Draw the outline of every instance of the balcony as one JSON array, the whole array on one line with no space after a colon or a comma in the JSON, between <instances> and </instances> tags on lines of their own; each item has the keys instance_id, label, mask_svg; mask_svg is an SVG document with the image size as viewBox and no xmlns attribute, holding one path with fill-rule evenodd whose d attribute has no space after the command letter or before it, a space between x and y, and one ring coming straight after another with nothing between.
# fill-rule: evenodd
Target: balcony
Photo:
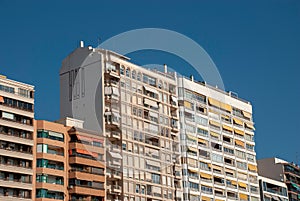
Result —
<instances>
[{"instance_id":1,"label":"balcony","mask_svg":"<svg viewBox=\"0 0 300 201\"><path fill-rule=\"evenodd\" d=\"M106 130L107 137L110 138L112 139L110 140L120 140L121 139L121 135L120 132L114 131L112 131Z\"/></svg>"},{"instance_id":2,"label":"balcony","mask_svg":"<svg viewBox=\"0 0 300 201\"><path fill-rule=\"evenodd\" d=\"M122 179L122 175L121 172L117 171L113 171L109 173L107 173L107 178L110 180L121 180Z\"/></svg>"},{"instance_id":3,"label":"balcony","mask_svg":"<svg viewBox=\"0 0 300 201\"><path fill-rule=\"evenodd\" d=\"M18 151L14 151L7 149L1 149L0 147L0 155L8 156L11 157L24 159L29 160L33 160L33 156L32 153Z\"/></svg>"},{"instance_id":4,"label":"balcony","mask_svg":"<svg viewBox=\"0 0 300 201\"><path fill-rule=\"evenodd\" d=\"M0 118L0 125L8 127L16 128L21 130L25 130L31 132L35 131L34 130L34 127L32 125L24 124L18 122L12 121L6 119Z\"/></svg>"},{"instance_id":5,"label":"balcony","mask_svg":"<svg viewBox=\"0 0 300 201\"><path fill-rule=\"evenodd\" d=\"M69 189L69 193L72 194L77 194L96 196L100 196L104 197L105 195L105 190L103 189L98 189L92 188L89 186L74 186L70 185Z\"/></svg>"},{"instance_id":6,"label":"balcony","mask_svg":"<svg viewBox=\"0 0 300 201\"><path fill-rule=\"evenodd\" d=\"M115 168L120 168L121 164L121 161L116 160L112 160L107 162L108 167Z\"/></svg>"},{"instance_id":7,"label":"balcony","mask_svg":"<svg viewBox=\"0 0 300 201\"><path fill-rule=\"evenodd\" d=\"M118 70L114 68L107 68L106 66L105 71L105 75L110 77L114 79L111 80L115 80L115 81L120 79L120 74Z\"/></svg>"},{"instance_id":8,"label":"balcony","mask_svg":"<svg viewBox=\"0 0 300 201\"><path fill-rule=\"evenodd\" d=\"M108 189L110 193L119 194L122 192L122 187L117 185L110 185L112 186L107 186L107 190Z\"/></svg>"},{"instance_id":9,"label":"balcony","mask_svg":"<svg viewBox=\"0 0 300 201\"><path fill-rule=\"evenodd\" d=\"M110 145L110 146L109 150L113 152L120 153L121 151L121 146L120 146L114 144Z\"/></svg>"},{"instance_id":10,"label":"balcony","mask_svg":"<svg viewBox=\"0 0 300 201\"><path fill-rule=\"evenodd\" d=\"M22 189L32 190L32 183L30 182L22 182L21 180L17 179L10 180L5 178L1 179L0 178L1 185L4 186L11 188L15 188Z\"/></svg>"},{"instance_id":11,"label":"balcony","mask_svg":"<svg viewBox=\"0 0 300 201\"><path fill-rule=\"evenodd\" d=\"M32 199L30 198L26 198L14 196L0 196L0 201L32 201Z\"/></svg>"}]
</instances>

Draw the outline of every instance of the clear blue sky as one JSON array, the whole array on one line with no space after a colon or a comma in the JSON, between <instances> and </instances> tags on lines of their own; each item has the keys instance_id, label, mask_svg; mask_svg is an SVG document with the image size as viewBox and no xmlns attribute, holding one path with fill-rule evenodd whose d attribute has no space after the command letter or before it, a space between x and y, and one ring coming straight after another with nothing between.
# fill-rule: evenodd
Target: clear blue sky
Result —
<instances>
[{"instance_id":1,"label":"clear blue sky","mask_svg":"<svg viewBox=\"0 0 300 201\"><path fill-rule=\"evenodd\" d=\"M119 33L133 29L151 27L170 29L182 33L199 43L210 55L219 69L227 90L238 92L239 96L252 102L254 110L254 120L256 124L256 150L259 158L277 156L296 163L298 151L298 164L300 160L300 134L299 130L300 120L300 86L299 82L300 66L300 0L266 1L163 1L90 1L86 4L79 1L42 1L16 1L0 0L0 74L4 74L13 79L32 84L36 86L36 118L41 119L55 120L59 118L59 71L62 59L78 45L79 40L84 40L86 44L96 46L99 37L103 40ZM150 63L166 63L181 72L188 64L172 55L155 51L144 51L129 54L133 61L139 64ZM193 71L186 70L187 75Z\"/></svg>"}]
</instances>

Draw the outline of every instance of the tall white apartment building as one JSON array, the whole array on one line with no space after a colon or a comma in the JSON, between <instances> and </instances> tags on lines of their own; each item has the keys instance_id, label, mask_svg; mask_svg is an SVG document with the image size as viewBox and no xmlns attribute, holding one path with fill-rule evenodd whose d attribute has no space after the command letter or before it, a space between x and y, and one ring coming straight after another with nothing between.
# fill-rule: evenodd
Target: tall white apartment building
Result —
<instances>
[{"instance_id":1,"label":"tall white apartment building","mask_svg":"<svg viewBox=\"0 0 300 201\"><path fill-rule=\"evenodd\" d=\"M34 143L33 138L34 138L33 133L34 129L33 125L34 111L34 88L33 86L8 79L4 76L0 76L0 201L16 201L20 200L27 201L32 200L33 195L35 195L32 182L33 178L33 167L35 163L33 161L33 153L32 151Z\"/></svg>"},{"instance_id":2,"label":"tall white apartment building","mask_svg":"<svg viewBox=\"0 0 300 201\"><path fill-rule=\"evenodd\" d=\"M203 200L208 201L243 200L260 201L256 156L254 148L254 125L252 117L252 107L250 103L237 98L228 93L200 82L196 82L192 79L178 78L178 98L180 118L180 127L181 149L183 173L183 200L198 201Z\"/></svg>"},{"instance_id":3,"label":"tall white apartment building","mask_svg":"<svg viewBox=\"0 0 300 201\"><path fill-rule=\"evenodd\" d=\"M177 90L177 79L176 74L148 70L130 62L128 58L110 51L96 48L82 46L75 50L63 61L60 73L61 91L61 118L70 117L84 120L84 128L97 131L106 137L106 196L105 200L112 201L122 200L127 201L143 201L182 200L182 190L178 119Z\"/></svg>"}]
</instances>

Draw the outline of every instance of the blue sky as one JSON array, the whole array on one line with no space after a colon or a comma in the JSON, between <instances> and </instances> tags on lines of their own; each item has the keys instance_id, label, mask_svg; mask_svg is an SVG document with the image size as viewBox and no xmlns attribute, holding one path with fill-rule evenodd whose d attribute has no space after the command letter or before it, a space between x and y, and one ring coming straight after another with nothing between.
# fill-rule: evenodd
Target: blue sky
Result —
<instances>
[{"instance_id":1,"label":"blue sky","mask_svg":"<svg viewBox=\"0 0 300 201\"><path fill-rule=\"evenodd\" d=\"M58 74L62 59L78 46L79 40L84 40L86 44L96 46L100 37L102 41L117 34L133 29L151 27L169 29L186 35L201 45L210 55L220 71L226 90L231 90L239 94L239 96L252 102L254 111L254 120L256 124L256 149L258 158L277 156L289 161L300 162L300 134L298 125L300 124L300 87L298 78L300 71L300 0L265 1L150 1L90 1L86 4L79 1L34 1L16 1L0 0L0 45L0 74L4 74L13 79L32 84L36 86L36 118L40 119L55 120L59 118L59 78ZM189 64L173 55L156 51L133 52L129 55L135 63L141 64L150 63L167 64L178 71L187 75L194 73Z\"/></svg>"}]
</instances>

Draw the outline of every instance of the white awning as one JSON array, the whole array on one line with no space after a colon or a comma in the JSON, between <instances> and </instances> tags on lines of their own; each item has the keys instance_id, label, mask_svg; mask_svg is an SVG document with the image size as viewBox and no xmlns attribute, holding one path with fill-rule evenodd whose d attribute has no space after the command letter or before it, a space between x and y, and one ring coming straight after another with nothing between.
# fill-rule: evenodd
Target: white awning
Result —
<instances>
[{"instance_id":1,"label":"white awning","mask_svg":"<svg viewBox=\"0 0 300 201\"><path fill-rule=\"evenodd\" d=\"M147 165L151 165L154 166L159 167L162 165L160 163L155 161L148 160L146 161Z\"/></svg>"},{"instance_id":2,"label":"white awning","mask_svg":"<svg viewBox=\"0 0 300 201\"><path fill-rule=\"evenodd\" d=\"M144 98L144 104L157 108L158 108L157 102L146 98Z\"/></svg>"},{"instance_id":3,"label":"white awning","mask_svg":"<svg viewBox=\"0 0 300 201\"><path fill-rule=\"evenodd\" d=\"M155 117L158 118L158 113L157 113L150 111L149 110L149 114L151 117Z\"/></svg>"},{"instance_id":4,"label":"white awning","mask_svg":"<svg viewBox=\"0 0 300 201\"><path fill-rule=\"evenodd\" d=\"M109 115L112 115L112 112L108 111L103 114L107 116Z\"/></svg>"},{"instance_id":5,"label":"white awning","mask_svg":"<svg viewBox=\"0 0 300 201\"><path fill-rule=\"evenodd\" d=\"M145 90L153 93L158 94L158 91L156 89L148 87L149 86L144 86L144 88Z\"/></svg>"},{"instance_id":6,"label":"white awning","mask_svg":"<svg viewBox=\"0 0 300 201\"><path fill-rule=\"evenodd\" d=\"M112 94L118 96L119 96L119 90L117 88L113 87L112 88Z\"/></svg>"},{"instance_id":7,"label":"white awning","mask_svg":"<svg viewBox=\"0 0 300 201\"><path fill-rule=\"evenodd\" d=\"M111 95L112 93L112 88L108 86L106 86L104 90L106 96L107 95Z\"/></svg>"},{"instance_id":8,"label":"white awning","mask_svg":"<svg viewBox=\"0 0 300 201\"><path fill-rule=\"evenodd\" d=\"M152 192L155 193L161 194L161 188L159 187L153 186L152 188Z\"/></svg>"},{"instance_id":9,"label":"white awning","mask_svg":"<svg viewBox=\"0 0 300 201\"><path fill-rule=\"evenodd\" d=\"M119 159L122 159L122 156L118 153L113 152L109 152L109 153L111 156L111 157Z\"/></svg>"},{"instance_id":10,"label":"white awning","mask_svg":"<svg viewBox=\"0 0 300 201\"><path fill-rule=\"evenodd\" d=\"M171 95L171 100L177 104L178 100L176 97L172 96Z\"/></svg>"},{"instance_id":11,"label":"white awning","mask_svg":"<svg viewBox=\"0 0 300 201\"><path fill-rule=\"evenodd\" d=\"M111 114L115 117L120 118L120 114L115 112L114 112Z\"/></svg>"},{"instance_id":12,"label":"white awning","mask_svg":"<svg viewBox=\"0 0 300 201\"><path fill-rule=\"evenodd\" d=\"M58 137L59 138L63 138L63 134L50 131L49 132L49 136Z\"/></svg>"}]
</instances>

